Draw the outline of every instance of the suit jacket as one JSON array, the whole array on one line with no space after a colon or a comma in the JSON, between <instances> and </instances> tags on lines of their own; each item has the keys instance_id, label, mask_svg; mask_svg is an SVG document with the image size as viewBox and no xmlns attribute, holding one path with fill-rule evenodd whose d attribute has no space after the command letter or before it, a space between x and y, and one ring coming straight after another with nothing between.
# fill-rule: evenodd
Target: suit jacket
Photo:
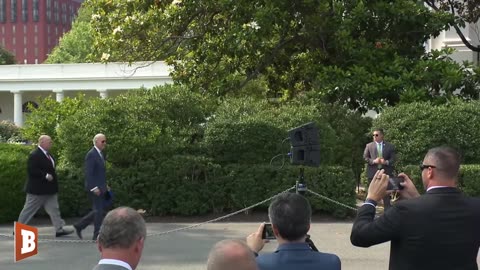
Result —
<instances>
[{"instance_id":1,"label":"suit jacket","mask_svg":"<svg viewBox=\"0 0 480 270\"><path fill-rule=\"evenodd\" d=\"M280 245L274 253L264 254L260 254L256 259L258 265L260 270L289 270L293 269L312 270L316 270L320 269L325 270L341 270L341 263L339 257L333 254L318 252L312 250L307 243L289 243Z\"/></svg>"},{"instance_id":2,"label":"suit jacket","mask_svg":"<svg viewBox=\"0 0 480 270\"><path fill-rule=\"evenodd\" d=\"M373 178L375 174L378 169L378 164L374 164L373 162L378 156L378 154L376 142L371 142L366 145L363 156L368 165L367 166L367 176L369 180ZM385 160L388 161L388 165L384 164L381 169L384 169L386 174L391 175L393 174L395 158L395 149L393 144L383 141L382 144L382 155Z\"/></svg>"},{"instance_id":3,"label":"suit jacket","mask_svg":"<svg viewBox=\"0 0 480 270\"><path fill-rule=\"evenodd\" d=\"M27 181L25 185L25 192L30 194L41 195L56 194L58 191L58 185L56 172L54 166L52 162L44 153L41 149L37 147L38 148L31 152L28 158L27 165L27 171L28 177ZM49 182L46 178L47 173L53 175L53 180Z\"/></svg>"},{"instance_id":4,"label":"suit jacket","mask_svg":"<svg viewBox=\"0 0 480 270\"><path fill-rule=\"evenodd\" d=\"M126 270L128 269L122 266L110 264L98 264L92 269L95 270Z\"/></svg>"},{"instance_id":5,"label":"suit jacket","mask_svg":"<svg viewBox=\"0 0 480 270\"><path fill-rule=\"evenodd\" d=\"M480 198L469 198L465 196L456 188L436 188L417 198L398 202L381 216L374 220L375 214L375 208L366 204L360 208L351 233L351 241L354 246L366 247L389 241L391 242L389 269L394 270L420 269L425 270L453 270L458 269L469 270L478 269L476 261L480 243Z\"/></svg>"},{"instance_id":6,"label":"suit jacket","mask_svg":"<svg viewBox=\"0 0 480 270\"><path fill-rule=\"evenodd\" d=\"M103 194L107 191L106 178L106 172L105 161L102 157L98 152L94 146L87 154L85 158L85 190L89 192L93 188L97 186Z\"/></svg>"}]
</instances>

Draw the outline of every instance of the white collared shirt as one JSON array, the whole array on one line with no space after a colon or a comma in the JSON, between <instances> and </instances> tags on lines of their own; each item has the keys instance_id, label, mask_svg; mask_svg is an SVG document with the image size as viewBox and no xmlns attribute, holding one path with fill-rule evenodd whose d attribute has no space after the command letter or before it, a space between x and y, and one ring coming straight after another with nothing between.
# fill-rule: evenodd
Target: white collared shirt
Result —
<instances>
[{"instance_id":1,"label":"white collared shirt","mask_svg":"<svg viewBox=\"0 0 480 270\"><path fill-rule=\"evenodd\" d=\"M102 158L103 160L104 158L104 157L102 153L99 149L99 147L98 149L95 145L94 147L97 151L98 153Z\"/></svg>"},{"instance_id":2,"label":"white collared shirt","mask_svg":"<svg viewBox=\"0 0 480 270\"><path fill-rule=\"evenodd\" d=\"M427 192L433 189L442 188L452 188L449 186L432 186L430 187L426 190Z\"/></svg>"},{"instance_id":3,"label":"white collared shirt","mask_svg":"<svg viewBox=\"0 0 480 270\"><path fill-rule=\"evenodd\" d=\"M124 267L129 270L133 270L129 264L125 262L119 260L113 259L101 259L98 264L105 264L116 265Z\"/></svg>"},{"instance_id":4,"label":"white collared shirt","mask_svg":"<svg viewBox=\"0 0 480 270\"><path fill-rule=\"evenodd\" d=\"M45 154L45 156L50 160L51 160L53 167L55 167L55 162L51 156L49 156L48 152L40 146L37 147Z\"/></svg>"}]
</instances>

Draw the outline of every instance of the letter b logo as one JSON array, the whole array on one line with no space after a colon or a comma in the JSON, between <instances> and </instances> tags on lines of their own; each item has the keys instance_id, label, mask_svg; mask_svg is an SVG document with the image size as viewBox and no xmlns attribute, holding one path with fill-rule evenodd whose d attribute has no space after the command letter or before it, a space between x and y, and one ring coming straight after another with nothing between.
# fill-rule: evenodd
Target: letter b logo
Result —
<instances>
[{"instance_id":1,"label":"letter b logo","mask_svg":"<svg viewBox=\"0 0 480 270\"><path fill-rule=\"evenodd\" d=\"M37 254L38 252L38 229L34 227L29 226L16 222L15 223L15 242L14 240L15 245L14 250L15 248L15 259L14 257L15 262L19 261Z\"/></svg>"}]
</instances>

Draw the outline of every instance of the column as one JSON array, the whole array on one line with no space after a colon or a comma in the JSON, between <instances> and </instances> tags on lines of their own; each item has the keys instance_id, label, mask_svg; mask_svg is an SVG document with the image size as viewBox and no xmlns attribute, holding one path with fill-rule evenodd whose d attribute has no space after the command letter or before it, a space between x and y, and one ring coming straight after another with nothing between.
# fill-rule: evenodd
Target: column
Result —
<instances>
[{"instance_id":1,"label":"column","mask_svg":"<svg viewBox=\"0 0 480 270\"><path fill-rule=\"evenodd\" d=\"M64 98L64 94L63 90L55 89L57 90L53 90L53 91L56 95L56 101L58 102L62 102Z\"/></svg>"},{"instance_id":2,"label":"column","mask_svg":"<svg viewBox=\"0 0 480 270\"><path fill-rule=\"evenodd\" d=\"M100 98L103 99L107 98L108 96L108 94L107 89L99 89L96 91L100 93Z\"/></svg>"},{"instance_id":3,"label":"column","mask_svg":"<svg viewBox=\"0 0 480 270\"><path fill-rule=\"evenodd\" d=\"M431 50L440 50L444 47L445 35L445 31L442 31L436 38L432 38L431 41Z\"/></svg>"},{"instance_id":4,"label":"column","mask_svg":"<svg viewBox=\"0 0 480 270\"><path fill-rule=\"evenodd\" d=\"M23 120L22 103L23 105L22 98L22 92L20 91L11 91L14 95L14 122L17 126L22 127L23 125Z\"/></svg>"}]
</instances>

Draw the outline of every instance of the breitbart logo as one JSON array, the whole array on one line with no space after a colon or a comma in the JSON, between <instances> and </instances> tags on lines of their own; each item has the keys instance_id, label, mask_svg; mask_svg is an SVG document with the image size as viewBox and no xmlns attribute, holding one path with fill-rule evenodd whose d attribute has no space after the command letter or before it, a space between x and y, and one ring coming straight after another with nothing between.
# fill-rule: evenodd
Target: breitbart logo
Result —
<instances>
[{"instance_id":1,"label":"breitbart logo","mask_svg":"<svg viewBox=\"0 0 480 270\"><path fill-rule=\"evenodd\" d=\"M38 229L34 227L29 226L16 222L14 224L15 235L14 244L14 261L16 262L35 255L38 253Z\"/></svg>"}]
</instances>

